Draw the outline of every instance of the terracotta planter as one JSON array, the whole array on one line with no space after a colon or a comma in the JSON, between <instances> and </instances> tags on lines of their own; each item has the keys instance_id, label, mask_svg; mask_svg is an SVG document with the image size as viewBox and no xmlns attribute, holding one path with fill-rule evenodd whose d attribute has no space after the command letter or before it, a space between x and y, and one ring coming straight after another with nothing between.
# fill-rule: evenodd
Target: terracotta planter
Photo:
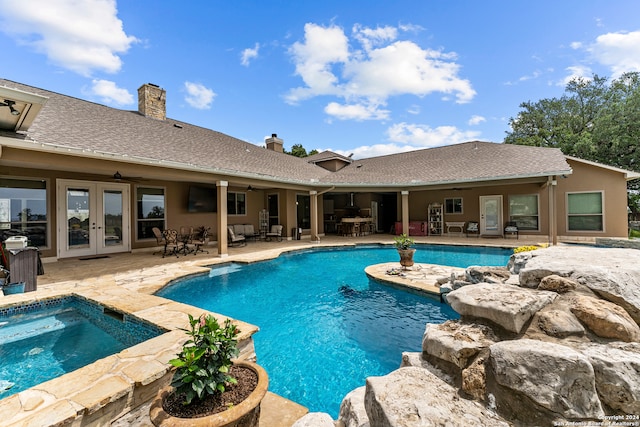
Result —
<instances>
[{"instance_id":1,"label":"terracotta planter","mask_svg":"<svg viewBox=\"0 0 640 427\"><path fill-rule=\"evenodd\" d=\"M414 265L413 257L416 250L417 249L397 249L398 252L400 256L400 263L405 269Z\"/></svg>"},{"instance_id":2,"label":"terracotta planter","mask_svg":"<svg viewBox=\"0 0 640 427\"><path fill-rule=\"evenodd\" d=\"M171 426L184 427L188 426L195 427L203 426L216 427L258 427L260 414L260 404L266 393L268 388L268 376L265 370L260 366L254 363L242 361L237 361L236 365L248 367L258 374L258 383L254 391L243 401L237 405L223 412L203 417L195 418L182 418L174 417L165 412L162 407L162 403L165 397L173 391L172 387L168 386L160 390L150 409L150 419L154 426L160 426L167 427Z\"/></svg>"}]
</instances>

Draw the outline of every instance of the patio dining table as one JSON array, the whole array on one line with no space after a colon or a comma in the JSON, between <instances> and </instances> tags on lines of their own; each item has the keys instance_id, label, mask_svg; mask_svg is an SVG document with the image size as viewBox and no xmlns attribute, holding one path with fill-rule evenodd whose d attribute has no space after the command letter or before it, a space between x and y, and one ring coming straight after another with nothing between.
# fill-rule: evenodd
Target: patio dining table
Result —
<instances>
[{"instance_id":1,"label":"patio dining table","mask_svg":"<svg viewBox=\"0 0 640 427\"><path fill-rule=\"evenodd\" d=\"M372 217L354 217L352 218L342 218L340 224L341 228L340 228L342 236L357 236L369 231L368 227L372 222Z\"/></svg>"}]
</instances>

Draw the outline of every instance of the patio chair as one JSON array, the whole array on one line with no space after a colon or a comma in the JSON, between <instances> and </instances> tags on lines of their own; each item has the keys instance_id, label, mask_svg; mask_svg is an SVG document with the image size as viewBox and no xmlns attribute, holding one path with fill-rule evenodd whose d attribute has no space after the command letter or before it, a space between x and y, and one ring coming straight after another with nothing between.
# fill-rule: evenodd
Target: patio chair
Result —
<instances>
[{"instance_id":1,"label":"patio chair","mask_svg":"<svg viewBox=\"0 0 640 427\"><path fill-rule=\"evenodd\" d=\"M202 227L202 231L198 235L193 238L192 243L194 246L194 250L193 252L195 256L198 252L209 253L207 250L202 249L202 246L206 246L208 244L209 240L208 236L209 230L208 228Z\"/></svg>"},{"instance_id":2,"label":"patio chair","mask_svg":"<svg viewBox=\"0 0 640 427\"><path fill-rule=\"evenodd\" d=\"M282 234L283 226L281 225L272 225L271 227L271 231L266 233L266 240L270 242L272 238L276 238L277 241L282 241Z\"/></svg>"},{"instance_id":3,"label":"patio chair","mask_svg":"<svg viewBox=\"0 0 640 427\"><path fill-rule=\"evenodd\" d=\"M240 235L236 235L233 229L233 227L229 226L228 227L228 245L231 246L242 246L246 245L246 240L245 236Z\"/></svg>"},{"instance_id":4,"label":"patio chair","mask_svg":"<svg viewBox=\"0 0 640 427\"><path fill-rule=\"evenodd\" d=\"M175 230L165 230L163 233L165 244L163 254L163 258L168 254L174 255L178 258L178 253L181 246L178 237L178 232Z\"/></svg>"},{"instance_id":5,"label":"patio chair","mask_svg":"<svg viewBox=\"0 0 640 427\"><path fill-rule=\"evenodd\" d=\"M478 237L480 236L479 229L479 223L474 221L469 221L467 224L465 231L466 235L466 237L469 237L469 234L474 234Z\"/></svg>"},{"instance_id":6,"label":"patio chair","mask_svg":"<svg viewBox=\"0 0 640 427\"><path fill-rule=\"evenodd\" d=\"M181 226L180 231L178 237L178 242L182 245L178 252L182 251L185 255L190 252L194 250L193 239L193 234L194 232L193 227L187 226Z\"/></svg>"},{"instance_id":7,"label":"patio chair","mask_svg":"<svg viewBox=\"0 0 640 427\"><path fill-rule=\"evenodd\" d=\"M157 227L153 227L152 230L153 233L155 238L156 238L157 246L163 248L153 252L153 255L163 253L164 251L165 242L163 234L159 228Z\"/></svg>"},{"instance_id":8,"label":"patio chair","mask_svg":"<svg viewBox=\"0 0 640 427\"><path fill-rule=\"evenodd\" d=\"M514 221L510 221L506 223L504 230L505 238L507 234L515 235L518 240L519 238L519 230L516 222Z\"/></svg>"}]
</instances>

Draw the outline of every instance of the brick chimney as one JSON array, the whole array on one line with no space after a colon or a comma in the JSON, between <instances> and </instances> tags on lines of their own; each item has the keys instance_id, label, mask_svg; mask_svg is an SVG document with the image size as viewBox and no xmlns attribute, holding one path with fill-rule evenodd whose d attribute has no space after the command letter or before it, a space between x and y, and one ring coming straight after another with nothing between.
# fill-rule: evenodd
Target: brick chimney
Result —
<instances>
[{"instance_id":1,"label":"brick chimney","mask_svg":"<svg viewBox=\"0 0 640 427\"><path fill-rule=\"evenodd\" d=\"M277 137L277 134L273 133L271 137L265 140L267 149L278 152L283 153L283 140Z\"/></svg>"},{"instance_id":2,"label":"brick chimney","mask_svg":"<svg viewBox=\"0 0 640 427\"><path fill-rule=\"evenodd\" d=\"M138 90L138 109L139 113L145 116L160 120L166 120L166 91L155 84L149 83L141 86Z\"/></svg>"}]
</instances>

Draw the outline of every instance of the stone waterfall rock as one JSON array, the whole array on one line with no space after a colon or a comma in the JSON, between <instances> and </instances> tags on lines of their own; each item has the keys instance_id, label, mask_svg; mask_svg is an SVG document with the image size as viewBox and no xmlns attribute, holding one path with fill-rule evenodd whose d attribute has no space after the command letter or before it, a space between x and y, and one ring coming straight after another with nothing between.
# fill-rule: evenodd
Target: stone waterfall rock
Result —
<instances>
[{"instance_id":1,"label":"stone waterfall rock","mask_svg":"<svg viewBox=\"0 0 640 427\"><path fill-rule=\"evenodd\" d=\"M379 427L415 427L419 426L478 427L509 426L509 424L474 401L461 398L457 390L423 368L411 367L405 367L392 372L386 376L378 377L369 377L366 382L365 405L368 417L372 426Z\"/></svg>"},{"instance_id":2,"label":"stone waterfall rock","mask_svg":"<svg viewBox=\"0 0 640 427\"><path fill-rule=\"evenodd\" d=\"M314 412L307 414L295 422L292 427L335 427L335 424L333 420L330 415L325 413Z\"/></svg>"},{"instance_id":3,"label":"stone waterfall rock","mask_svg":"<svg viewBox=\"0 0 640 427\"><path fill-rule=\"evenodd\" d=\"M595 374L596 388L602 402L614 409L630 414L640 415L640 343L617 343L613 345L589 344L583 344L579 347L582 353L586 355L593 367Z\"/></svg>"},{"instance_id":4,"label":"stone waterfall rock","mask_svg":"<svg viewBox=\"0 0 640 427\"><path fill-rule=\"evenodd\" d=\"M619 306L608 301L594 298L582 295L578 295L573 298L571 310L579 320L585 324L590 330L600 337L616 339L627 342L640 341L640 328L633 320L626 311Z\"/></svg>"},{"instance_id":5,"label":"stone waterfall rock","mask_svg":"<svg viewBox=\"0 0 640 427\"><path fill-rule=\"evenodd\" d=\"M525 264L519 269L520 282L523 286L532 287L537 287L541 280L545 277L553 274L569 278L588 287L603 298L621 306L629 313L636 323L640 323L640 251L636 250L613 248L599 248L575 246L555 246L520 254L515 254L513 263L520 265Z\"/></svg>"},{"instance_id":6,"label":"stone waterfall rock","mask_svg":"<svg viewBox=\"0 0 640 427\"><path fill-rule=\"evenodd\" d=\"M525 395L538 405L566 419L602 419L604 412L596 393L594 370L586 356L573 349L559 344L527 339L503 341L490 346L490 360L496 382L502 386Z\"/></svg>"},{"instance_id":7,"label":"stone waterfall rock","mask_svg":"<svg viewBox=\"0 0 640 427\"><path fill-rule=\"evenodd\" d=\"M340 406L339 419L345 427L370 427L369 421L364 404L366 387L362 386L352 391L345 396Z\"/></svg>"},{"instance_id":8,"label":"stone waterfall rock","mask_svg":"<svg viewBox=\"0 0 640 427\"><path fill-rule=\"evenodd\" d=\"M422 343L423 352L442 360L452 363L462 369L466 367L470 358L478 354L482 349L487 348L498 340L492 330L487 326L472 324L465 324L455 321L448 321L442 324L427 324Z\"/></svg>"},{"instance_id":9,"label":"stone waterfall rock","mask_svg":"<svg viewBox=\"0 0 640 427\"><path fill-rule=\"evenodd\" d=\"M480 283L472 286L466 286L451 292L447 296L447 300L455 311L464 316L487 319L497 324L506 330L515 333L519 333L525 325L536 312L554 301L558 294L553 292L532 290L510 285Z\"/></svg>"}]
</instances>

